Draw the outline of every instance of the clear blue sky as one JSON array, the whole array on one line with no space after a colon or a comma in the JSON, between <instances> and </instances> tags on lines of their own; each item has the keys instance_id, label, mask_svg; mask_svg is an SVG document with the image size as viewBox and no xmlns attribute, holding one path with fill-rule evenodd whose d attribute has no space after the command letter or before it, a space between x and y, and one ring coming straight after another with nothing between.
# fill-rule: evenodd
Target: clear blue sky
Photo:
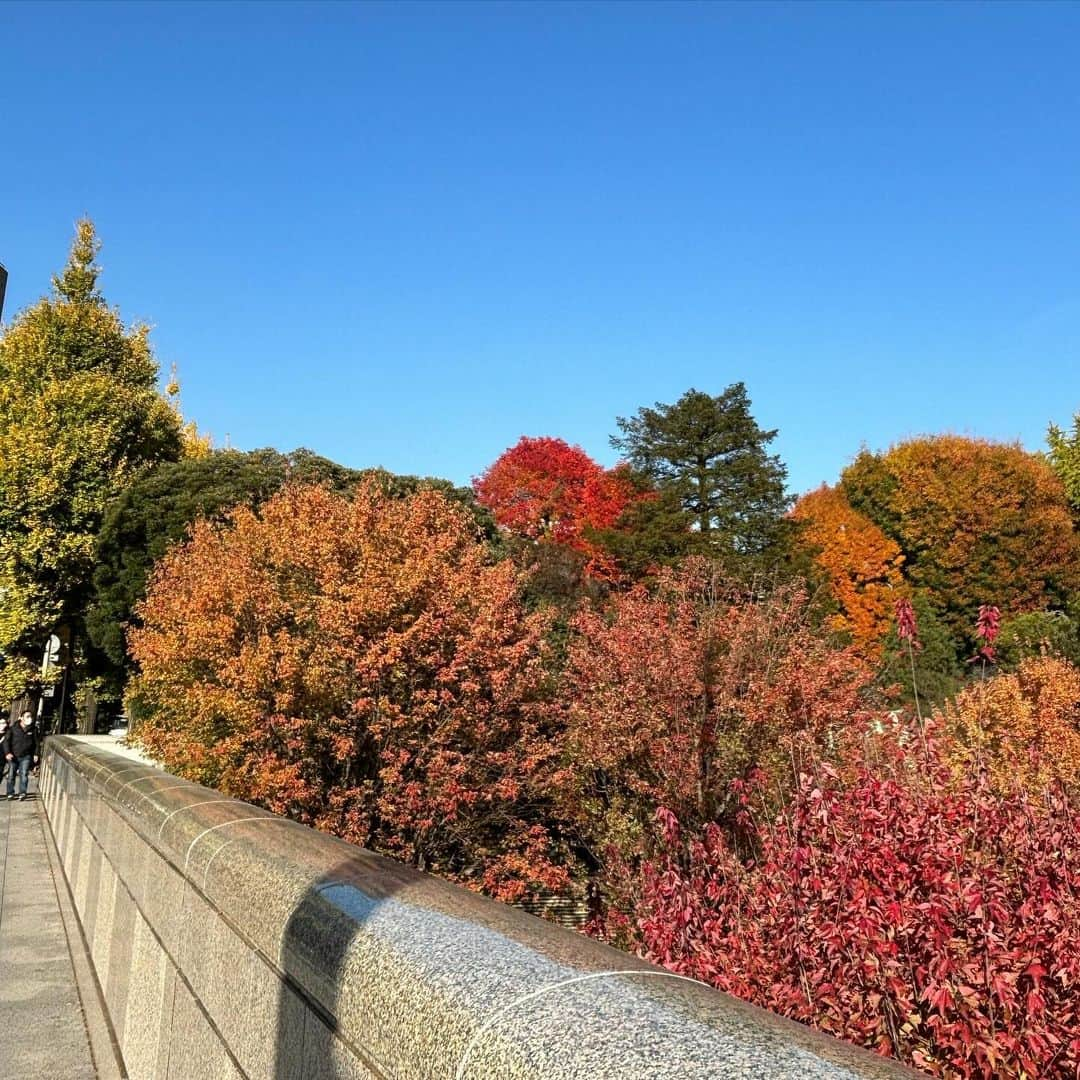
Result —
<instances>
[{"instance_id":1,"label":"clear blue sky","mask_svg":"<svg viewBox=\"0 0 1080 1080\"><path fill-rule=\"evenodd\" d=\"M760 424L774 428L796 492L834 478L863 442L876 449L910 434L949 430L1042 445L1047 421L1067 424L1080 405L1080 4L454 4L4 4L0 9L0 258L11 272L6 318L38 296L64 258L76 216L91 214L103 238L104 292L126 317L150 321L160 362L179 364L186 412L217 437L242 448L307 446L344 463L469 480L522 434L563 436L609 464L614 418L695 387L714 393L744 379Z\"/></svg>"}]
</instances>

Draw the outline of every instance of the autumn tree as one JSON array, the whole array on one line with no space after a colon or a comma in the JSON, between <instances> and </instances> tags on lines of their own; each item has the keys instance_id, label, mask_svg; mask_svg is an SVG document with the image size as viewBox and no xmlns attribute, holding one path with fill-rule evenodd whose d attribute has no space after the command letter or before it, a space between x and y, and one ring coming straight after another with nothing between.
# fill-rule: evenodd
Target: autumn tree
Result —
<instances>
[{"instance_id":1,"label":"autumn tree","mask_svg":"<svg viewBox=\"0 0 1080 1080\"><path fill-rule=\"evenodd\" d=\"M188 543L169 550L153 577L130 646L140 670L127 695L141 743L177 773L502 898L567 884L563 853L551 806L552 775L562 745L559 731L534 704L550 678L544 655L545 616L522 611L520 574L508 560L493 562L468 512L441 493L425 488L398 499L368 481L349 500L318 487L287 487L256 512L240 506L224 525L198 520Z\"/></svg>"},{"instance_id":2,"label":"autumn tree","mask_svg":"<svg viewBox=\"0 0 1080 1080\"><path fill-rule=\"evenodd\" d=\"M639 856L657 806L666 806L693 825L731 819L735 809L730 783L760 768L782 785L790 779L793 738L835 739L867 713L865 695L874 673L850 648L833 648L815 629L805 589L794 583L770 589L734 586L704 560L692 557L680 571L663 570L654 591L640 586L612 598L609 611L584 610L575 621L561 696L576 779L572 802L600 862L604 851L613 848L612 875L621 874L620 859L631 864Z\"/></svg>"},{"instance_id":3,"label":"autumn tree","mask_svg":"<svg viewBox=\"0 0 1080 1080\"><path fill-rule=\"evenodd\" d=\"M867 659L876 660L881 656L882 642L891 627L895 602L903 587L902 567L903 557L898 546L865 516L854 511L839 488L823 486L799 499L791 515L805 525L798 542L811 553L815 565L824 577L837 610L828 620L829 626L852 642Z\"/></svg>"},{"instance_id":4,"label":"autumn tree","mask_svg":"<svg viewBox=\"0 0 1080 1080\"><path fill-rule=\"evenodd\" d=\"M625 468L603 469L580 448L557 438L525 436L501 455L473 484L479 503L491 510L500 526L534 541L549 541L572 548L584 555L587 572L600 577L612 576L613 565L597 541L597 532L612 529L631 502L640 497Z\"/></svg>"},{"instance_id":5,"label":"autumn tree","mask_svg":"<svg viewBox=\"0 0 1080 1080\"><path fill-rule=\"evenodd\" d=\"M1054 424L1049 425L1047 436L1050 464L1062 482L1066 495L1075 515L1080 519L1080 411L1074 415L1071 432L1067 432Z\"/></svg>"},{"instance_id":6,"label":"autumn tree","mask_svg":"<svg viewBox=\"0 0 1080 1080\"><path fill-rule=\"evenodd\" d=\"M969 644L978 606L993 603L1008 615L1062 604L1080 580L1080 551L1061 481L1043 458L1014 445L952 435L940 435L903 442L883 453L862 452L842 474L841 486L850 504L880 527L898 545L905 559L905 576L914 588L925 593L954 637Z\"/></svg>"},{"instance_id":7,"label":"autumn tree","mask_svg":"<svg viewBox=\"0 0 1080 1080\"><path fill-rule=\"evenodd\" d=\"M691 388L675 404L641 408L634 417L617 419L620 434L611 438L612 445L624 455L627 462L660 493L671 495L680 511L678 520L669 523L679 535L692 534L695 550L724 560L730 568L754 568L776 558L791 534L791 525L784 515L792 502L785 490L786 469L778 456L767 453L777 431L760 429L752 415L745 385L738 381L715 397Z\"/></svg>"},{"instance_id":8,"label":"autumn tree","mask_svg":"<svg viewBox=\"0 0 1080 1080\"><path fill-rule=\"evenodd\" d=\"M22 691L43 638L57 625L79 626L94 564L95 540L107 503L153 464L178 458L181 449L178 418L157 389L158 370L145 326L126 327L98 290L97 241L91 222L81 220L66 268L53 279L53 294L17 316L0 339L0 697L7 699Z\"/></svg>"}]
</instances>

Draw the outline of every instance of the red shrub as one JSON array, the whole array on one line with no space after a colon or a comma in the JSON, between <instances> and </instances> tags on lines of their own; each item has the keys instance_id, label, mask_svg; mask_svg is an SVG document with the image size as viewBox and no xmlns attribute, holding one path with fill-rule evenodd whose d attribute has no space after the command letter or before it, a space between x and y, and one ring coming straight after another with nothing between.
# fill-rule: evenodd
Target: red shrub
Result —
<instances>
[{"instance_id":1,"label":"red shrub","mask_svg":"<svg viewBox=\"0 0 1080 1080\"><path fill-rule=\"evenodd\" d=\"M704 822L725 814L733 806L728 783L752 768L772 768L772 780L791 772L790 737L802 733L819 742L834 740L864 713L863 699L874 673L851 648L835 649L813 625L807 592L797 583L756 590L727 582L705 559L689 559L679 571L663 570L653 591L640 586L612 598L608 611L583 610L574 622L562 697L570 734L570 753L588 788L602 772L603 802L617 801L625 814L648 827L657 806L665 805L687 822Z\"/></svg>"},{"instance_id":2,"label":"red shrub","mask_svg":"<svg viewBox=\"0 0 1080 1080\"><path fill-rule=\"evenodd\" d=\"M758 829L759 859L741 862L715 825L684 843L673 815L660 811L665 850L645 872L645 899L636 919L639 942L646 955L677 972L703 979L738 996L884 1054L893 1054L935 1075L962 1077L1076 1077L1080 1071L1080 815L1059 795L999 794L971 771L956 781L933 744L925 751L917 740L872 770L861 766L848 781L826 765L803 777L787 810L771 827Z\"/></svg>"}]
</instances>

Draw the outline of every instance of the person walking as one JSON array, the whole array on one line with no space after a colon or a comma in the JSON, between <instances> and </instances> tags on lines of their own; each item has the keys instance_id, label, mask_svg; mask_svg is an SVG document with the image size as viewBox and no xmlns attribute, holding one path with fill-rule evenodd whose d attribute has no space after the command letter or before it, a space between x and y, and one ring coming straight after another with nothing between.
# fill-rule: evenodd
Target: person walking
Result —
<instances>
[{"instance_id":1,"label":"person walking","mask_svg":"<svg viewBox=\"0 0 1080 1080\"><path fill-rule=\"evenodd\" d=\"M38 762L38 748L32 713L24 710L18 724L12 727L5 733L0 748L8 767L7 789L6 796L9 800L15 798L16 773L18 773L21 790L19 796L20 801L27 799L30 767Z\"/></svg>"},{"instance_id":2,"label":"person walking","mask_svg":"<svg viewBox=\"0 0 1080 1080\"><path fill-rule=\"evenodd\" d=\"M0 785L5 781L9 770L9 766L3 746L9 726L9 720L7 716L0 715Z\"/></svg>"}]
</instances>

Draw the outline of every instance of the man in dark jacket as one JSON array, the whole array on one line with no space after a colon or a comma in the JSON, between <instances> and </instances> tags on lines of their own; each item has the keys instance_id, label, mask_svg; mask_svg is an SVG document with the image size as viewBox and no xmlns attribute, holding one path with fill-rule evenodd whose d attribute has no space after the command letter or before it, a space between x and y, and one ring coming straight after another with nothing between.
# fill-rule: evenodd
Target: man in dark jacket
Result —
<instances>
[{"instance_id":1,"label":"man in dark jacket","mask_svg":"<svg viewBox=\"0 0 1080 1080\"><path fill-rule=\"evenodd\" d=\"M10 728L5 734L0 749L7 764L8 770L7 791L6 796L9 800L15 797L16 773L18 773L21 791L19 795L20 800L26 800L31 765L38 762L38 748L32 713L26 711L22 715L18 724Z\"/></svg>"}]
</instances>

